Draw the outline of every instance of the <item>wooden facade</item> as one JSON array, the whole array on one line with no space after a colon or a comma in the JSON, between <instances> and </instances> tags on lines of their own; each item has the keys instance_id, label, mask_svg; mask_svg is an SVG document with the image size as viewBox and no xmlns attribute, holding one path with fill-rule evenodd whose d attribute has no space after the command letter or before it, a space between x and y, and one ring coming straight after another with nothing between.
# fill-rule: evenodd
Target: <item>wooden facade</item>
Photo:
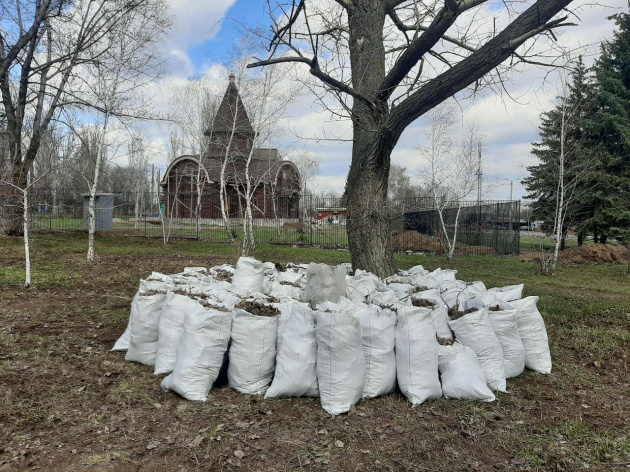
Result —
<instances>
[{"instance_id":1,"label":"wooden facade","mask_svg":"<svg viewBox=\"0 0 630 472\"><path fill-rule=\"evenodd\" d=\"M198 201L198 187L201 193L200 217L204 219L218 219L222 217L220 197L221 174L223 169L226 194L225 206L230 218L243 218L245 213L245 193L248 175L250 184L254 189L252 203L254 218L299 218L301 184L299 171L293 163L282 159L277 149L253 148L255 135L234 81L234 77L230 75L230 82L211 127L206 133L209 139L208 150L203 156L189 155L179 157L171 163L161 183L165 194L164 203L166 215L176 218L195 218Z\"/></svg>"}]
</instances>

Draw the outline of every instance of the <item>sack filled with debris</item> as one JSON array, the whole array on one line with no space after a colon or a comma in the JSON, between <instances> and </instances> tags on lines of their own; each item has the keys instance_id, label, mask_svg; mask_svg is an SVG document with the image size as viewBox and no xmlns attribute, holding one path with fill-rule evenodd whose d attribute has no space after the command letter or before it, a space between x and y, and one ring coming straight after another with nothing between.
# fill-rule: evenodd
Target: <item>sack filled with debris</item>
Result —
<instances>
[{"instance_id":1,"label":"sack filled with debris","mask_svg":"<svg viewBox=\"0 0 630 472\"><path fill-rule=\"evenodd\" d=\"M325 264L320 264L310 263L307 269L305 279L305 286L302 296L304 301L308 303L313 307L322 302L328 301L337 303L341 297L346 296L346 268L343 266L338 266L334 268Z\"/></svg>"},{"instance_id":2,"label":"sack filled with debris","mask_svg":"<svg viewBox=\"0 0 630 472\"><path fill-rule=\"evenodd\" d=\"M523 371L525 367L525 350L520 336L518 327L515 316L517 309L506 302L498 300L488 308L488 315L495 333L503 350L504 366L506 378L511 378L519 376Z\"/></svg>"},{"instance_id":3,"label":"sack filled with debris","mask_svg":"<svg viewBox=\"0 0 630 472\"><path fill-rule=\"evenodd\" d=\"M245 301L234 308L231 336L231 343L229 351L228 380L230 387L244 394L264 395L272 381L275 365L278 319L279 310L269 305Z\"/></svg>"},{"instance_id":4,"label":"sack filled with debris","mask_svg":"<svg viewBox=\"0 0 630 472\"><path fill-rule=\"evenodd\" d=\"M265 275L266 268L265 264L251 257L240 257L237 263L232 278L232 291L240 295L247 296L254 292L262 292Z\"/></svg>"},{"instance_id":5,"label":"sack filled with debris","mask_svg":"<svg viewBox=\"0 0 630 472\"><path fill-rule=\"evenodd\" d=\"M431 315L432 308L408 306L398 308L398 317L396 329L396 362L398 383L401 391L414 407L429 400L440 398L442 394L438 373L438 344L436 338L436 333Z\"/></svg>"},{"instance_id":6,"label":"sack filled with debris","mask_svg":"<svg viewBox=\"0 0 630 472\"><path fill-rule=\"evenodd\" d=\"M516 285L511 285L500 287L495 287L487 290L488 292L494 294L499 299L508 302L522 298L523 288L524 290L524 284L518 284Z\"/></svg>"},{"instance_id":7,"label":"sack filled with debris","mask_svg":"<svg viewBox=\"0 0 630 472\"><path fill-rule=\"evenodd\" d=\"M345 312L336 313L332 312L315 311L317 348L317 363L316 368L320 394L320 398L323 409L331 415L337 415L348 412L352 406L361 399L364 389L366 366L362 345L362 338L361 329L358 319L352 314Z\"/></svg>"},{"instance_id":8,"label":"sack filled with debris","mask_svg":"<svg viewBox=\"0 0 630 472\"><path fill-rule=\"evenodd\" d=\"M483 370L480 366L476 355L472 349L458 342L456 342L451 345L438 345L438 364L443 395L445 398L475 400L490 402L495 400L495 396L486 384L485 375Z\"/></svg>"},{"instance_id":9,"label":"sack filled with debris","mask_svg":"<svg viewBox=\"0 0 630 472\"><path fill-rule=\"evenodd\" d=\"M525 367L529 369L540 373L547 374L551 373L552 365L548 337L544 321L537 307L539 297L535 296L531 296L518 300L514 300L509 303L518 309L515 314L520 336L525 350Z\"/></svg>"},{"instance_id":10,"label":"sack filled with debris","mask_svg":"<svg viewBox=\"0 0 630 472\"><path fill-rule=\"evenodd\" d=\"M491 389L506 392L506 382L502 348L493 328L488 315L488 307L483 307L479 309L471 309L469 313L465 312L452 312L449 324L459 342L471 348L477 356L480 365L484 371L487 383Z\"/></svg>"},{"instance_id":11,"label":"sack filled with debris","mask_svg":"<svg viewBox=\"0 0 630 472\"><path fill-rule=\"evenodd\" d=\"M124 360L140 363L147 365L154 365L155 363L159 333L159 324L162 308L166 295L165 293L158 293L144 292L152 294L139 295L135 298L132 307L133 316L130 319L130 336L128 349Z\"/></svg>"},{"instance_id":12,"label":"sack filled with debris","mask_svg":"<svg viewBox=\"0 0 630 472\"><path fill-rule=\"evenodd\" d=\"M163 303L158 329L158 338L154 375L167 374L171 372L175 363L176 353L177 347L184 329L184 320L188 314L196 312L205 312L204 308L198 301L180 293L169 292L166 296Z\"/></svg>"},{"instance_id":13,"label":"sack filled with debris","mask_svg":"<svg viewBox=\"0 0 630 472\"><path fill-rule=\"evenodd\" d=\"M283 326L278 328L278 338L275 373L271 385L265 394L265 398L310 396L315 397L319 396L318 384L316 371L317 355L317 345L313 312L306 304L297 303L283 304L279 308L282 312L279 319L283 321Z\"/></svg>"},{"instance_id":14,"label":"sack filled with debris","mask_svg":"<svg viewBox=\"0 0 630 472\"><path fill-rule=\"evenodd\" d=\"M166 390L174 391L187 400L196 401L206 401L209 393L220 372L231 335L232 315L231 311L208 307L201 311L194 311L188 314L184 323L184 329L177 347L176 358L172 373L162 380L161 387Z\"/></svg>"},{"instance_id":15,"label":"sack filled with debris","mask_svg":"<svg viewBox=\"0 0 630 472\"><path fill-rule=\"evenodd\" d=\"M381 309L373 305L358 305L355 314L360 323L362 334L362 345L366 363L366 369L363 398L372 398L391 393L396 387L396 358L395 354L396 314L388 309Z\"/></svg>"}]
</instances>

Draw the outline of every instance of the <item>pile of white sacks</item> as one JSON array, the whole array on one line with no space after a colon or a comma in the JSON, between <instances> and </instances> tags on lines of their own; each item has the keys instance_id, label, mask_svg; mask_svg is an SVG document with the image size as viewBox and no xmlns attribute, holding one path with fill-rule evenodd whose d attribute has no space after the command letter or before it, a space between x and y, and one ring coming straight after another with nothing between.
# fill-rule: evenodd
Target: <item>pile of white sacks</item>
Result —
<instances>
[{"instance_id":1,"label":"pile of white sacks","mask_svg":"<svg viewBox=\"0 0 630 472\"><path fill-rule=\"evenodd\" d=\"M391 393L397 386L414 406L438 397L494 401L494 391L506 392L506 379L520 375L525 368L545 374L551 373L551 361L544 321L537 308L538 296L522 298L523 284L487 289L483 283L457 281L455 270L426 271L420 265L383 280L373 274L358 270L350 277L348 265L332 267L323 264L289 265L285 268L244 257L235 266L223 265L210 268L191 267L176 275L153 274L142 282L132 304L128 327L112 350L126 352L126 360L154 366L156 375L168 374L160 385L189 400L204 401L226 362L229 386L244 394L263 395L267 398L307 396L320 397L323 409L334 416L348 411L357 401Z\"/></svg>"}]
</instances>

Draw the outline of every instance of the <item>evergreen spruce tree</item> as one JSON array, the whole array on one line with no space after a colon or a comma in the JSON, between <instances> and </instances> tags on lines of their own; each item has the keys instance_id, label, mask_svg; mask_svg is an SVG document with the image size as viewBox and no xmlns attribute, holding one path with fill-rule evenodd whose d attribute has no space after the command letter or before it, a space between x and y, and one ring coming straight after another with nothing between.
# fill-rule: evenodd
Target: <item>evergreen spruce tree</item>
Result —
<instances>
[{"instance_id":1,"label":"evergreen spruce tree","mask_svg":"<svg viewBox=\"0 0 630 472\"><path fill-rule=\"evenodd\" d=\"M619 237L624 230L630 229L630 14L623 13L610 17L616 21L618 28L611 40L602 43L601 54L593 68L595 78L594 97L596 107L587 127L588 135L588 148L599 164L597 171L593 175L593 188L589 195L588 202L594 210L588 224L598 241L605 244L609 234Z\"/></svg>"}]
</instances>

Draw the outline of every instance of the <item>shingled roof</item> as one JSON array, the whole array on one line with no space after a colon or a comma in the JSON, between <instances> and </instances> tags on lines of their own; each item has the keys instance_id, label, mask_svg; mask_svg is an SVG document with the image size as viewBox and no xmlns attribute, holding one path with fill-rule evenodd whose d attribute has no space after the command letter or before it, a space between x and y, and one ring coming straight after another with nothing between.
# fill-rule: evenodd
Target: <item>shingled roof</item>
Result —
<instances>
[{"instance_id":1,"label":"shingled roof","mask_svg":"<svg viewBox=\"0 0 630 472\"><path fill-rule=\"evenodd\" d=\"M205 133L208 135L222 133L231 133L235 124L235 132L242 134L249 134L253 135L254 131L244 105L240 97L235 82L235 77L232 73L229 77L229 83L214 120L212 128Z\"/></svg>"}]
</instances>

